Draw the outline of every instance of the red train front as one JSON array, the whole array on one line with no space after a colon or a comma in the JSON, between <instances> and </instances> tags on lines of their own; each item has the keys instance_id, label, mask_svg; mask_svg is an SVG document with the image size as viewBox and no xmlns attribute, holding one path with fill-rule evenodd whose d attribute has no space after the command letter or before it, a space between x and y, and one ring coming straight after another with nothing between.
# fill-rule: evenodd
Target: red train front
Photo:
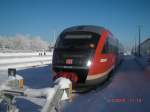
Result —
<instances>
[{"instance_id":1,"label":"red train front","mask_svg":"<svg viewBox=\"0 0 150 112\"><path fill-rule=\"evenodd\" d=\"M56 42L53 54L52 67L53 72L54 70L54 79L58 78L59 77L64 77L68 78L72 81L74 85L81 86L94 85L99 83L103 81L108 77L108 73L115 67L118 62L119 52L118 43L117 39L113 38L113 36L109 31L102 27L94 26L76 26L65 29L61 34L60 34Z\"/></svg>"}]
</instances>

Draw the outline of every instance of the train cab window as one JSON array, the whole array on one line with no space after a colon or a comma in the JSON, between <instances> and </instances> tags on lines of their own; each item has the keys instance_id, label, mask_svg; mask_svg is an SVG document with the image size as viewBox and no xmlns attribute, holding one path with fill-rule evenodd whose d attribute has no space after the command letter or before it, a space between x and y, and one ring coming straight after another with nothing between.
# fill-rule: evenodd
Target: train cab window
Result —
<instances>
[{"instance_id":1,"label":"train cab window","mask_svg":"<svg viewBox=\"0 0 150 112\"><path fill-rule=\"evenodd\" d=\"M56 48L64 48L79 49L87 49L91 48L92 49L96 49L97 44L100 36L97 34L89 32L68 32L70 33L66 33L60 36L60 37L56 43L55 49Z\"/></svg>"},{"instance_id":2,"label":"train cab window","mask_svg":"<svg viewBox=\"0 0 150 112\"><path fill-rule=\"evenodd\" d=\"M111 38L109 38L109 53L115 53L116 55L117 51L117 44L115 40Z\"/></svg>"}]
</instances>

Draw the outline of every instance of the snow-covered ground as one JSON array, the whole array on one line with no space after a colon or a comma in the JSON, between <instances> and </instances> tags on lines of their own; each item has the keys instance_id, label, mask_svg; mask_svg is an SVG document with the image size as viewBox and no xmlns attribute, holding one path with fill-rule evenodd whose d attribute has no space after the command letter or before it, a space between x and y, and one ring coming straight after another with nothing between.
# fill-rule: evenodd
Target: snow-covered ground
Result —
<instances>
[{"instance_id":1,"label":"snow-covered ground","mask_svg":"<svg viewBox=\"0 0 150 112\"><path fill-rule=\"evenodd\" d=\"M10 68L17 68L17 69L29 67L42 65L46 64L50 64L52 60L52 52L45 52L45 55L44 52L37 52L23 53L19 52L21 53L0 53L0 70L4 70Z\"/></svg>"},{"instance_id":2,"label":"snow-covered ground","mask_svg":"<svg viewBox=\"0 0 150 112\"><path fill-rule=\"evenodd\" d=\"M4 83L8 78L7 71L0 71L0 85Z\"/></svg>"},{"instance_id":3,"label":"snow-covered ground","mask_svg":"<svg viewBox=\"0 0 150 112\"><path fill-rule=\"evenodd\" d=\"M135 59L141 66L144 70L147 70L145 71L150 73L150 56L144 56L138 57L138 55Z\"/></svg>"},{"instance_id":4,"label":"snow-covered ground","mask_svg":"<svg viewBox=\"0 0 150 112\"><path fill-rule=\"evenodd\" d=\"M96 89L84 94L76 94L72 101L73 102L63 102L60 106L60 108L61 112L119 112L123 111L128 112L150 112L150 106L149 108L150 100L149 102L150 94L150 88L149 90L150 82L150 74L146 74L139 63L136 61L134 56L127 56L122 63L112 75L109 80L108 80L97 88ZM49 70L51 66L50 64L49 66L32 68L27 69L18 71L17 73L24 77L25 81L25 85L30 87L33 88L43 88L48 87L53 84L52 81L52 74ZM22 111L20 112L40 112L40 110L45 101L44 99L36 99L16 98L16 103L17 107ZM2 105L2 110L4 110L3 107ZM1 111L4 112L6 111Z\"/></svg>"},{"instance_id":5,"label":"snow-covered ground","mask_svg":"<svg viewBox=\"0 0 150 112\"><path fill-rule=\"evenodd\" d=\"M15 52L10 53L6 53L0 52L0 58L5 57L18 57L31 56L39 56L39 53L43 53L41 54L44 55L44 52L29 52L23 53L25 52L19 52L15 53ZM46 55L52 55L53 52L46 52Z\"/></svg>"}]
</instances>

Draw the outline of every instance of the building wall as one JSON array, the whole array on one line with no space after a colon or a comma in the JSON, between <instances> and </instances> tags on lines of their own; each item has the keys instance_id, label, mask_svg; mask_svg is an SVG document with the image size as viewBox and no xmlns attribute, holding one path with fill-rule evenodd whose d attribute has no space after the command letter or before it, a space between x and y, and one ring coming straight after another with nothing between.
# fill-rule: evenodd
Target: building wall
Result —
<instances>
[{"instance_id":1,"label":"building wall","mask_svg":"<svg viewBox=\"0 0 150 112\"><path fill-rule=\"evenodd\" d=\"M141 55L150 55L150 38L141 43L141 50L140 48L141 52Z\"/></svg>"}]
</instances>

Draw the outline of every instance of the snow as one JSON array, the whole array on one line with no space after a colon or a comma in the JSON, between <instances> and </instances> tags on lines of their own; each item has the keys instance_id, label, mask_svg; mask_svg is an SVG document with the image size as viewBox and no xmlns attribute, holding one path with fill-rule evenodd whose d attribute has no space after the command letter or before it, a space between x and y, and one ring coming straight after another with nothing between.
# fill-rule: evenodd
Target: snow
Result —
<instances>
[{"instance_id":1,"label":"snow","mask_svg":"<svg viewBox=\"0 0 150 112\"><path fill-rule=\"evenodd\" d=\"M149 85L150 87L150 81L149 74L145 74L139 63L136 62L134 57L127 56L124 60L123 62L111 76L111 78L101 85L94 90L91 90L90 92L82 94L77 94L73 97L72 102L63 102L60 104L62 111L63 112L117 112L125 111L128 112L150 112L149 104L150 92ZM26 85L32 88L42 88L49 87L52 83L52 75L49 71L49 70L51 66L44 66L46 67L42 67L32 68L24 70L18 71L18 74L22 75L25 79L25 81ZM46 100L40 99L30 99L30 101L26 100L30 98L21 99L19 98L17 99L16 100L16 104L19 109L24 112L28 112L31 111L35 112L39 112L45 101ZM116 98L125 98L126 102L113 102L111 101ZM142 99L142 102L139 102L135 99L140 99L138 98ZM30 103L33 102L35 103Z\"/></svg>"},{"instance_id":2,"label":"snow","mask_svg":"<svg viewBox=\"0 0 150 112\"><path fill-rule=\"evenodd\" d=\"M2 83L4 82L8 79L8 75L7 71L0 71L0 85L4 84Z\"/></svg>"},{"instance_id":3,"label":"snow","mask_svg":"<svg viewBox=\"0 0 150 112\"><path fill-rule=\"evenodd\" d=\"M45 96L49 96L46 94L50 93L51 94L52 93L54 89L50 88L36 89L27 88L25 91L25 95L29 97L38 97L38 96L40 97Z\"/></svg>"},{"instance_id":4,"label":"snow","mask_svg":"<svg viewBox=\"0 0 150 112\"><path fill-rule=\"evenodd\" d=\"M141 65L142 68L146 70L146 72L149 72L150 74L150 56L139 56L141 57L136 56L135 59L139 65Z\"/></svg>"},{"instance_id":5,"label":"snow","mask_svg":"<svg viewBox=\"0 0 150 112\"><path fill-rule=\"evenodd\" d=\"M63 78L60 78L56 79L55 84L58 84L59 85L61 89L70 88L71 82L70 80L62 77Z\"/></svg>"},{"instance_id":6,"label":"snow","mask_svg":"<svg viewBox=\"0 0 150 112\"><path fill-rule=\"evenodd\" d=\"M71 102L66 103L63 112L111 112L121 111L132 112L134 111L139 112L148 112L150 111L149 104L150 101L148 99L150 98L149 93L150 93L150 89L148 89L150 85L150 82L148 76L150 74L145 74L145 73L141 67L134 59L134 57L133 57L128 56L124 61L118 68L116 72L112 74L112 77L103 84L99 85L99 87L85 94L77 94L73 101ZM123 103L123 100L120 100L120 102L114 102L114 99L125 99Z\"/></svg>"},{"instance_id":7,"label":"snow","mask_svg":"<svg viewBox=\"0 0 150 112\"><path fill-rule=\"evenodd\" d=\"M48 112L48 110L50 106L51 102L53 102L53 99L55 95L56 91L55 89L50 90L52 89L48 89L47 92L48 93L47 96L46 101L44 105L44 107L43 107L41 112Z\"/></svg>"},{"instance_id":8,"label":"snow","mask_svg":"<svg viewBox=\"0 0 150 112\"><path fill-rule=\"evenodd\" d=\"M46 55L39 56L39 53L38 52L34 52L32 53L0 53L0 70L4 70L10 68L17 68L17 69L29 67L42 65L46 64L50 64L52 60L52 53L54 52L46 52Z\"/></svg>"},{"instance_id":9,"label":"snow","mask_svg":"<svg viewBox=\"0 0 150 112\"><path fill-rule=\"evenodd\" d=\"M26 52L25 54L24 52L17 52L17 53L15 53L13 52L13 53L3 53L3 52L0 52L0 59L1 57L12 57L13 56L17 57L18 56L21 57L21 56L39 56L39 53L41 53L41 52ZM46 55L50 56L49 55L52 55L53 54L53 52L46 52ZM43 53L43 52L42 52Z\"/></svg>"},{"instance_id":10,"label":"snow","mask_svg":"<svg viewBox=\"0 0 150 112\"><path fill-rule=\"evenodd\" d=\"M65 91L66 89L70 90L70 86L69 86L71 83L72 82L68 79L62 78L60 78L56 80L55 85L56 86L52 86L47 88L35 89L27 88L27 85L24 89L23 87L24 95L27 97L35 97L33 98L39 97L37 98L42 97L46 97L46 100L44 106L43 104L42 112L47 112L49 108L53 109L55 105L51 105L54 99L55 99L55 102L62 100L67 100L69 98L66 92ZM3 82L0 86L0 91L3 90L10 90L14 91L11 89L15 86L9 84L12 84L12 81L16 81L16 79L18 80L23 79L22 76L17 75L15 76L10 76L4 81ZM58 90L60 90L61 88L64 92L61 99L57 99L56 97ZM4 75L6 76L7 74L5 73ZM16 96L15 98L17 98Z\"/></svg>"},{"instance_id":11,"label":"snow","mask_svg":"<svg viewBox=\"0 0 150 112\"><path fill-rule=\"evenodd\" d=\"M38 50L47 50L49 46L49 45L46 41L42 40L43 39L39 36L37 36L33 37L29 35L18 34L12 37L13 36L1 36L0 34L0 49L2 49L5 53L6 49L11 50L33 50L31 51L35 50L33 51Z\"/></svg>"},{"instance_id":12,"label":"snow","mask_svg":"<svg viewBox=\"0 0 150 112\"><path fill-rule=\"evenodd\" d=\"M19 63L22 62L20 63L31 62L40 61L49 60L49 61L53 58L51 57L30 57L28 58L16 58L6 59L2 59L0 62L0 64L8 64L15 63Z\"/></svg>"},{"instance_id":13,"label":"snow","mask_svg":"<svg viewBox=\"0 0 150 112\"><path fill-rule=\"evenodd\" d=\"M10 88L6 86L8 78L8 74L7 71L0 71L0 91L5 89L8 88ZM9 80L11 80L10 78Z\"/></svg>"}]
</instances>

